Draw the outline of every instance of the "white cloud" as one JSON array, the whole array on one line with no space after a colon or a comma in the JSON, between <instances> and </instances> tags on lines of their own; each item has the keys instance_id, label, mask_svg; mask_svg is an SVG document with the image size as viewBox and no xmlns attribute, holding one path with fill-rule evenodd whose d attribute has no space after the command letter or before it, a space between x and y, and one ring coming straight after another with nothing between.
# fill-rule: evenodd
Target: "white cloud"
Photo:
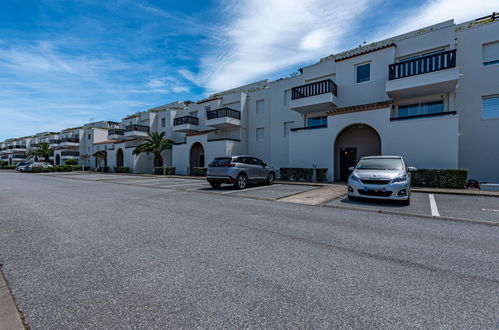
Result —
<instances>
[{"instance_id":1,"label":"white cloud","mask_svg":"<svg viewBox=\"0 0 499 330\"><path fill-rule=\"evenodd\" d=\"M405 13L405 19L394 22L395 28L392 27L385 32L385 37L393 36L416 30L420 28L448 20L454 19L455 23L460 23L471 20L491 14L499 9L499 0L431 0L417 9Z\"/></svg>"},{"instance_id":2,"label":"white cloud","mask_svg":"<svg viewBox=\"0 0 499 330\"><path fill-rule=\"evenodd\" d=\"M176 86L172 88L173 92L178 93L185 93L189 92L189 88L184 86Z\"/></svg>"},{"instance_id":3,"label":"white cloud","mask_svg":"<svg viewBox=\"0 0 499 330\"><path fill-rule=\"evenodd\" d=\"M340 0L252 0L246 1L238 0L226 5L221 8L225 22L217 33L212 45L215 50L200 60L201 71L197 74L184 70L178 71L183 77L211 91L223 90L253 81L277 71L305 62L313 61L332 52L347 32L351 30L361 14L368 8L369 0L352 0L347 2Z\"/></svg>"}]
</instances>

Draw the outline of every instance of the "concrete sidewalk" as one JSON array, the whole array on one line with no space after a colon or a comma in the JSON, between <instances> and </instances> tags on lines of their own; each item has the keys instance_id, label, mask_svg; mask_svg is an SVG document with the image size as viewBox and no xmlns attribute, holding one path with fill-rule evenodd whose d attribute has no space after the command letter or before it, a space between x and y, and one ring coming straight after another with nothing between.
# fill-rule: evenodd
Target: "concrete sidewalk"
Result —
<instances>
[{"instance_id":1,"label":"concrete sidewalk","mask_svg":"<svg viewBox=\"0 0 499 330\"><path fill-rule=\"evenodd\" d=\"M412 187L411 190L413 192L418 192L438 194L452 194L463 195L484 196L499 197L499 191L488 191L473 189L461 189L439 188L430 188Z\"/></svg>"},{"instance_id":2,"label":"concrete sidewalk","mask_svg":"<svg viewBox=\"0 0 499 330\"><path fill-rule=\"evenodd\" d=\"M21 330L25 328L6 283L0 268L0 330Z\"/></svg>"},{"instance_id":3,"label":"concrete sidewalk","mask_svg":"<svg viewBox=\"0 0 499 330\"><path fill-rule=\"evenodd\" d=\"M347 193L345 185L339 184L326 184L320 186L316 189L309 190L302 193L299 193L282 198L277 201L292 203L311 205L319 205L329 201L333 199L339 198Z\"/></svg>"}]
</instances>

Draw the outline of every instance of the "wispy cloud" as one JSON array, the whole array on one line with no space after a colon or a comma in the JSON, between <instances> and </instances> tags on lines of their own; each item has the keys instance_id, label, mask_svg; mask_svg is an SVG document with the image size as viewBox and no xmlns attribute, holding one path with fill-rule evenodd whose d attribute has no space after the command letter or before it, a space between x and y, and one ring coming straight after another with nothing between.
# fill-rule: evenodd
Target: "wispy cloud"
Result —
<instances>
[{"instance_id":1,"label":"wispy cloud","mask_svg":"<svg viewBox=\"0 0 499 330\"><path fill-rule=\"evenodd\" d=\"M223 23L211 41L212 50L201 60L199 73L186 70L179 71L184 77L212 91L226 89L240 85L304 62L311 61L328 54L337 47L340 40L356 22L354 21L368 8L369 0L352 0L347 2L338 0L313 0L309 1L293 0L255 0L243 1L239 0L223 4L220 9L223 14Z\"/></svg>"}]
</instances>

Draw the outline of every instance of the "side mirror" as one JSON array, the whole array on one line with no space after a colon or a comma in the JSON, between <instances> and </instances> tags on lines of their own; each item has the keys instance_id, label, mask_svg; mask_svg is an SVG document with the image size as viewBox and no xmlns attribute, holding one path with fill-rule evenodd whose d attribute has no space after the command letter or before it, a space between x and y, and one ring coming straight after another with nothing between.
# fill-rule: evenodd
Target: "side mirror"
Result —
<instances>
[{"instance_id":1,"label":"side mirror","mask_svg":"<svg viewBox=\"0 0 499 330\"><path fill-rule=\"evenodd\" d=\"M407 168L409 172L416 172L417 170L417 168L413 167L409 167Z\"/></svg>"},{"instance_id":2,"label":"side mirror","mask_svg":"<svg viewBox=\"0 0 499 330\"><path fill-rule=\"evenodd\" d=\"M352 171L356 168L353 166L352 166L348 167L349 172L350 171Z\"/></svg>"},{"instance_id":3,"label":"side mirror","mask_svg":"<svg viewBox=\"0 0 499 330\"><path fill-rule=\"evenodd\" d=\"M263 162L262 167L266 167L267 165L268 164L264 163Z\"/></svg>"}]
</instances>

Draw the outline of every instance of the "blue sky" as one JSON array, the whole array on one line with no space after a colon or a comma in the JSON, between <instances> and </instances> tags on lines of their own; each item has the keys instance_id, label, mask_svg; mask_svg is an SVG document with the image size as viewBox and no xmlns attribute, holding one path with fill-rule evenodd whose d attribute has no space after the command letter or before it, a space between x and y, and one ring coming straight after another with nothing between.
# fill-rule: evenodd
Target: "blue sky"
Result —
<instances>
[{"instance_id":1,"label":"blue sky","mask_svg":"<svg viewBox=\"0 0 499 330\"><path fill-rule=\"evenodd\" d=\"M498 0L414 0L410 1L380 0L215 0L193 1L147 0L1 0L0 5L0 140L47 131L57 131L93 120L119 120L126 115L177 100L197 100L215 92L263 79L275 79L289 75L303 65L312 64L322 57L355 47L365 41L370 42L453 18L460 22L486 15L499 10Z\"/></svg>"}]
</instances>

